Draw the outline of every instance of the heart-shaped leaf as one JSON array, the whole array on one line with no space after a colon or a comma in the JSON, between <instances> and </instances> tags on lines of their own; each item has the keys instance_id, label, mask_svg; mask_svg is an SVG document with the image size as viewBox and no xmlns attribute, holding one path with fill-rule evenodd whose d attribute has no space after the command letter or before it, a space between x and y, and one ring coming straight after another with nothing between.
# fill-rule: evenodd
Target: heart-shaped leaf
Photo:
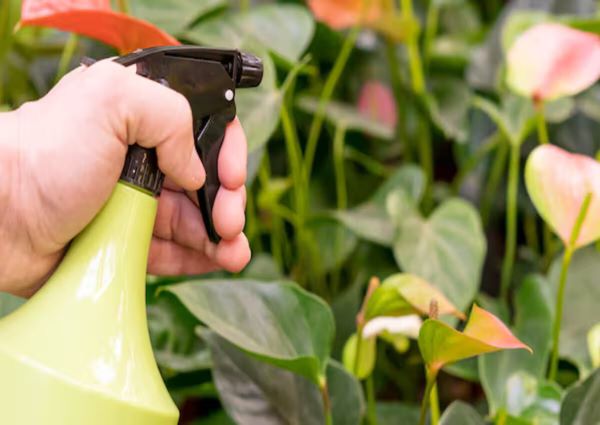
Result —
<instances>
[{"instance_id":1,"label":"heart-shaped leaf","mask_svg":"<svg viewBox=\"0 0 600 425\"><path fill-rule=\"evenodd\" d=\"M430 111L432 119L436 125L444 134L447 138L452 139L460 143L466 143L469 129L468 122L468 113L471 107L473 94L469 87L462 79L445 77L447 78L438 78L431 81L431 94L427 96L427 105Z\"/></svg>"},{"instance_id":2,"label":"heart-shaped leaf","mask_svg":"<svg viewBox=\"0 0 600 425\"><path fill-rule=\"evenodd\" d=\"M324 376L334 334L333 316L327 304L314 295L289 282L275 282L265 283L249 280L206 280L188 282L170 286L164 290L174 293L194 316L218 334L244 350L267 362L302 375L319 385L323 384Z\"/></svg>"},{"instance_id":3,"label":"heart-shaped leaf","mask_svg":"<svg viewBox=\"0 0 600 425\"><path fill-rule=\"evenodd\" d=\"M432 373L436 373L446 364L487 353L508 349L525 349L531 351L529 347L516 338L506 326L495 316L474 304L468 323L463 332L459 332L441 321L433 319L428 319L421 328L419 336L419 345L423 359Z\"/></svg>"},{"instance_id":4,"label":"heart-shaped leaf","mask_svg":"<svg viewBox=\"0 0 600 425\"><path fill-rule=\"evenodd\" d=\"M419 411L418 407L407 403L384 401L386 402L378 402L376 406L377 418L377 425L396 425L400 424L405 425L413 425L418 423L419 417Z\"/></svg>"},{"instance_id":5,"label":"heart-shaped leaf","mask_svg":"<svg viewBox=\"0 0 600 425\"><path fill-rule=\"evenodd\" d=\"M473 101L474 106L485 112L511 144L516 145L522 144L535 125L535 111L531 100L526 98L511 95L502 97L500 105L497 105L489 100L482 97L475 97Z\"/></svg>"},{"instance_id":6,"label":"heart-shaped leaf","mask_svg":"<svg viewBox=\"0 0 600 425\"><path fill-rule=\"evenodd\" d=\"M462 319L465 318L464 314L458 311L454 305L445 297L443 293L423 279L415 275L409 274L395 274L385 279L383 283L374 290L367 302L365 312L365 319L367 324L376 317L383 316L401 316L414 314L427 315L430 311L433 301L437 304L437 311L438 315L452 314Z\"/></svg>"},{"instance_id":7,"label":"heart-shaped leaf","mask_svg":"<svg viewBox=\"0 0 600 425\"><path fill-rule=\"evenodd\" d=\"M600 423L600 403L597 402L600 398L600 369L598 369L584 381L572 387L567 393L563 401L560 414L560 425L588 425Z\"/></svg>"},{"instance_id":8,"label":"heart-shaped leaf","mask_svg":"<svg viewBox=\"0 0 600 425\"><path fill-rule=\"evenodd\" d=\"M521 371L508 376L506 380L506 386L505 391L507 395L506 406L504 411L514 419L521 420L528 424L558 424L560 406L563 391L559 385L553 382L547 382L538 379L525 372Z\"/></svg>"},{"instance_id":9,"label":"heart-shaped leaf","mask_svg":"<svg viewBox=\"0 0 600 425\"><path fill-rule=\"evenodd\" d=\"M579 93L594 84L600 76L600 37L556 23L542 23L532 27L520 35L509 50L507 56L508 69L507 74L507 82L510 88L517 93L536 100L550 100Z\"/></svg>"},{"instance_id":10,"label":"heart-shaped leaf","mask_svg":"<svg viewBox=\"0 0 600 425\"><path fill-rule=\"evenodd\" d=\"M123 53L130 52L137 49L162 45L175 45L180 44L177 40L162 30L147 22L122 13L116 12L111 9L110 0L23 0L21 18L18 26L45 26L76 33L96 39L116 48Z\"/></svg>"},{"instance_id":11,"label":"heart-shaped leaf","mask_svg":"<svg viewBox=\"0 0 600 425\"><path fill-rule=\"evenodd\" d=\"M485 421L475 409L469 405L461 401L455 401L445 411L440 420L440 425L485 425Z\"/></svg>"},{"instance_id":12,"label":"heart-shaped leaf","mask_svg":"<svg viewBox=\"0 0 600 425\"><path fill-rule=\"evenodd\" d=\"M536 148L529 156L525 170L525 181L529 195L537 210L542 217L559 236L565 245L568 244L584 200L588 194L592 195L591 202L581 228L575 247L579 247L589 244L600 237L600 164L592 158L582 155L570 153L553 145L544 145Z\"/></svg>"},{"instance_id":13,"label":"heart-shaped leaf","mask_svg":"<svg viewBox=\"0 0 600 425\"><path fill-rule=\"evenodd\" d=\"M548 282L540 276L528 276L516 292L515 308L516 312L514 332L517 337L533 349L533 355L520 351L506 351L490 354L479 358L479 376L490 407L490 414L494 415L501 409L507 407L507 379L516 372L526 372L535 379L542 379L546 372L546 367L550 351L551 331L553 320L553 306Z\"/></svg>"},{"instance_id":14,"label":"heart-shaped leaf","mask_svg":"<svg viewBox=\"0 0 600 425\"><path fill-rule=\"evenodd\" d=\"M401 167L391 176L386 180L369 201L353 209L335 211L334 216L357 235L362 238L372 242L386 246L392 246L394 238L394 224L386 207L387 198L393 192L401 192L405 195L403 199L405 204L417 205L422 196L425 185L425 178L421 169L413 165L406 165Z\"/></svg>"},{"instance_id":15,"label":"heart-shaped leaf","mask_svg":"<svg viewBox=\"0 0 600 425\"><path fill-rule=\"evenodd\" d=\"M210 347L214 364L213 375L222 402L229 415L240 425L253 425L258 423L268 425L292 425L321 424L325 422L321 395L318 388L307 379L258 360L250 356L214 333L203 331L202 336ZM359 425L362 415L364 403L359 383L335 361L330 361L327 370L327 380L332 410L333 421L338 424Z\"/></svg>"},{"instance_id":16,"label":"heart-shaped leaf","mask_svg":"<svg viewBox=\"0 0 600 425\"><path fill-rule=\"evenodd\" d=\"M394 245L394 254L397 262L404 271L421 277L444 293L459 311L466 309L478 291L482 266L486 250L486 242L478 213L469 203L458 199L451 199L439 206L427 220L417 214L403 214L397 218L399 227Z\"/></svg>"},{"instance_id":17,"label":"heart-shaped leaf","mask_svg":"<svg viewBox=\"0 0 600 425\"><path fill-rule=\"evenodd\" d=\"M295 4L271 4L254 7L246 13L228 13L203 21L185 34L187 38L203 44L236 48L243 48L248 45L253 45L257 44L291 63L297 62L308 46L313 36L315 24L312 18L305 8Z\"/></svg>"},{"instance_id":18,"label":"heart-shaped leaf","mask_svg":"<svg viewBox=\"0 0 600 425\"><path fill-rule=\"evenodd\" d=\"M162 29L171 34L179 34L186 30L197 18L227 5L227 0L204 0L201 2L191 2L187 0L132 0L130 3L132 11L132 15L150 22Z\"/></svg>"}]
</instances>

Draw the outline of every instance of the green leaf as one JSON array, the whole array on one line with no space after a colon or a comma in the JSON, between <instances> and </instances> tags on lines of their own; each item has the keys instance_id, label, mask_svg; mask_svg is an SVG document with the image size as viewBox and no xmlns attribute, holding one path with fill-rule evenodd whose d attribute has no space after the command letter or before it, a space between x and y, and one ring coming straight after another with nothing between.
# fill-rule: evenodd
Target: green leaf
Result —
<instances>
[{"instance_id":1,"label":"green leaf","mask_svg":"<svg viewBox=\"0 0 600 425\"><path fill-rule=\"evenodd\" d=\"M182 307L180 303L170 295L164 294L147 305L148 321L148 326L156 360L164 375L169 377L178 373L183 373L206 369L211 367L208 349L200 342L193 331L199 322Z\"/></svg>"},{"instance_id":2,"label":"green leaf","mask_svg":"<svg viewBox=\"0 0 600 425\"><path fill-rule=\"evenodd\" d=\"M242 278L255 280L268 281L282 279L283 275L278 265L270 255L265 253L258 253L253 255L252 260L244 270L242 274Z\"/></svg>"},{"instance_id":3,"label":"green leaf","mask_svg":"<svg viewBox=\"0 0 600 425\"><path fill-rule=\"evenodd\" d=\"M347 341L343 351L343 364L347 370L359 379L365 379L370 376L375 366L376 346L376 339L375 337L364 339L363 337L361 344L361 349L359 361L357 365L357 370L355 370L357 345L358 341L358 336L355 332Z\"/></svg>"},{"instance_id":4,"label":"green leaf","mask_svg":"<svg viewBox=\"0 0 600 425\"><path fill-rule=\"evenodd\" d=\"M452 199L445 202L427 219L415 214L406 216L400 224L394 244L394 254L397 262L405 272L415 274L426 280L442 291L460 312L465 310L478 291L482 267L486 249L486 243L478 213L469 203L458 199Z\"/></svg>"},{"instance_id":5,"label":"green leaf","mask_svg":"<svg viewBox=\"0 0 600 425\"><path fill-rule=\"evenodd\" d=\"M392 192L404 194L405 201L412 205L417 205L421 198L425 187L425 178L421 169L414 165L406 165L401 167L384 182L369 201L355 208L348 210L337 210L332 214L358 236L366 240L385 246L392 246L394 235L394 225L387 210L386 203L388 197Z\"/></svg>"},{"instance_id":6,"label":"green leaf","mask_svg":"<svg viewBox=\"0 0 600 425\"><path fill-rule=\"evenodd\" d=\"M200 2L195 2L187 0L133 0L130 2L132 15L150 22L161 28L171 34L180 34L188 28L198 17L206 14L219 8L227 5L227 0L204 0Z\"/></svg>"},{"instance_id":7,"label":"green leaf","mask_svg":"<svg viewBox=\"0 0 600 425\"><path fill-rule=\"evenodd\" d=\"M291 282L279 282L263 283L251 280L241 279L239 280L214 280L192 281L168 287L165 290L175 294L194 316L218 334L244 350L265 361L303 375L318 385L323 378L332 343L334 331L333 315L325 302Z\"/></svg>"},{"instance_id":8,"label":"green leaf","mask_svg":"<svg viewBox=\"0 0 600 425\"><path fill-rule=\"evenodd\" d=\"M6 316L15 310L19 307L27 301L22 298L9 294L5 292L0 292L0 318Z\"/></svg>"},{"instance_id":9,"label":"green leaf","mask_svg":"<svg viewBox=\"0 0 600 425\"><path fill-rule=\"evenodd\" d=\"M468 358L492 352L508 349L525 349L531 352L531 349L514 336L510 331L497 317L475 305L474 305L467 324L463 332L458 331L439 320L431 319L426 320L422 326L419 335L419 347L423 358L429 370L433 373L437 373L444 365Z\"/></svg>"},{"instance_id":10,"label":"green leaf","mask_svg":"<svg viewBox=\"0 0 600 425\"><path fill-rule=\"evenodd\" d=\"M509 376L506 382L506 386L507 402L505 411L515 419L519 419L525 421L529 424L552 425L558 424L559 418L560 404L562 396L562 389L555 383L549 383L544 381L540 381L526 372L520 371Z\"/></svg>"},{"instance_id":11,"label":"green leaf","mask_svg":"<svg viewBox=\"0 0 600 425\"><path fill-rule=\"evenodd\" d=\"M445 411L440 420L440 425L485 425L484 419L469 405L461 401L455 401Z\"/></svg>"},{"instance_id":12,"label":"green leaf","mask_svg":"<svg viewBox=\"0 0 600 425\"><path fill-rule=\"evenodd\" d=\"M334 269L342 265L355 249L358 241L356 235L336 220L328 217L319 217L308 220L307 227L310 231L308 235L314 244L315 250L320 254L312 259L312 267L319 273L325 273Z\"/></svg>"},{"instance_id":13,"label":"green leaf","mask_svg":"<svg viewBox=\"0 0 600 425\"><path fill-rule=\"evenodd\" d=\"M360 131L377 138L390 141L393 140L394 132L394 128L362 114L353 106L334 101L330 101L325 110L325 118L334 125L346 128L348 130ZM314 114L318 108L319 100L313 97L303 96L297 100L297 106L301 109L309 113Z\"/></svg>"},{"instance_id":14,"label":"green leaf","mask_svg":"<svg viewBox=\"0 0 600 425\"><path fill-rule=\"evenodd\" d=\"M519 371L528 373L536 379L542 379L545 373L550 350L551 332L553 319L552 304L546 280L539 276L528 276L517 291L515 304L516 314L515 323L513 331L517 337L533 349L533 355L519 350L494 353L479 358L479 374L490 408L490 415L495 415L501 408L506 408L509 394L507 386L507 381L510 376Z\"/></svg>"},{"instance_id":15,"label":"green leaf","mask_svg":"<svg viewBox=\"0 0 600 425\"><path fill-rule=\"evenodd\" d=\"M377 418L377 425L396 425L400 424L405 425L417 425L419 418L419 410L418 406L410 405L406 403L396 402L378 402L376 406Z\"/></svg>"},{"instance_id":16,"label":"green leaf","mask_svg":"<svg viewBox=\"0 0 600 425\"><path fill-rule=\"evenodd\" d=\"M186 33L187 37L197 42L208 45L237 48L241 48L249 44L258 43L265 48L292 63L296 62L306 49L313 36L315 25L312 16L305 7L291 4L272 4L253 7L248 13L229 13L204 21Z\"/></svg>"},{"instance_id":17,"label":"green leaf","mask_svg":"<svg viewBox=\"0 0 600 425\"><path fill-rule=\"evenodd\" d=\"M570 360L576 364L581 374L585 375L591 371L591 361L587 346L587 336L589 331L598 321L598 307L600 303L600 288L596 277L600 275L600 254L593 245L576 251L573 256L566 282L563 315L561 327L560 350L561 356ZM561 260L559 257L551 266L548 279L553 289L553 299L555 295L561 266Z\"/></svg>"},{"instance_id":18,"label":"green leaf","mask_svg":"<svg viewBox=\"0 0 600 425\"><path fill-rule=\"evenodd\" d=\"M203 336L210 347L214 364L213 375L223 404L229 415L240 425L299 425L324 423L322 399L318 387L305 378L256 359L248 355L215 333L203 331ZM361 391L357 381L336 362L330 361L327 371L327 378L334 422L338 424L359 425L364 404Z\"/></svg>"},{"instance_id":19,"label":"green leaf","mask_svg":"<svg viewBox=\"0 0 600 425\"><path fill-rule=\"evenodd\" d=\"M461 143L466 143L469 129L468 124L468 113L472 103L472 92L467 84L461 79L449 77L445 77L432 80L430 89L432 93L427 96L427 103L433 121L446 137Z\"/></svg>"},{"instance_id":20,"label":"green leaf","mask_svg":"<svg viewBox=\"0 0 600 425\"><path fill-rule=\"evenodd\" d=\"M597 402L600 400L600 369L598 369L584 381L573 386L567 393L563 401L560 414L560 425L590 425L600 423L600 403Z\"/></svg>"}]
</instances>

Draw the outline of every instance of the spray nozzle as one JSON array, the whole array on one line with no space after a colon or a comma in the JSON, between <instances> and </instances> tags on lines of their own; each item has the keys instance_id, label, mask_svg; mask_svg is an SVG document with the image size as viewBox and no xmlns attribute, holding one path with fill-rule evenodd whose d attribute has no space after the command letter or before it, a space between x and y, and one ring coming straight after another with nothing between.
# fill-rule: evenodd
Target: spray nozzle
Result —
<instances>
[{"instance_id":1,"label":"spray nozzle","mask_svg":"<svg viewBox=\"0 0 600 425\"><path fill-rule=\"evenodd\" d=\"M177 91L186 97L192 109L195 144L196 149L204 165L207 174L205 185L197 193L198 201L208 235L214 243L220 239L213 226L212 211L220 183L218 175L218 157L227 124L233 120L236 114L235 89L256 87L262 82L263 68L261 60L255 56L235 50L214 49L192 46L166 46L139 50L114 60L125 66L136 65L138 74L156 81ZM121 179L158 195L162 184L162 175L157 165L156 155L153 149L147 149L133 144L129 150Z\"/></svg>"}]
</instances>

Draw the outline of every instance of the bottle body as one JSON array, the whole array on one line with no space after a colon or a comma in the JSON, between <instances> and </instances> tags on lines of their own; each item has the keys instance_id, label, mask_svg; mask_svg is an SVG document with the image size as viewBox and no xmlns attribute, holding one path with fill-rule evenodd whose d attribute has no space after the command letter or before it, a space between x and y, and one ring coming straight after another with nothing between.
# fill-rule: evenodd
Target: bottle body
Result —
<instances>
[{"instance_id":1,"label":"bottle body","mask_svg":"<svg viewBox=\"0 0 600 425\"><path fill-rule=\"evenodd\" d=\"M103 209L90 224L72 243L57 270L40 291L22 307L0 321L0 423L25 425L120 424L175 425L178 419L178 412L165 387L154 359L146 322L145 283L148 252L158 203L151 195L120 182Z\"/></svg>"}]
</instances>

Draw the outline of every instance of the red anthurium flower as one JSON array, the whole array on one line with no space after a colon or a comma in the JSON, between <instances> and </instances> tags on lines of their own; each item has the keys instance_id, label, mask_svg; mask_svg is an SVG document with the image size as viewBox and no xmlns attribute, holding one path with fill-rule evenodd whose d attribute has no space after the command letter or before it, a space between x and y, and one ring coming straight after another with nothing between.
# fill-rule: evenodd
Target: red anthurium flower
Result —
<instances>
[{"instance_id":1,"label":"red anthurium flower","mask_svg":"<svg viewBox=\"0 0 600 425\"><path fill-rule=\"evenodd\" d=\"M578 30L557 23L543 23L532 27L518 37L508 52L507 60L508 64L507 83L512 90L522 95L538 101L552 100L560 97L574 95L584 90L594 84L600 76L600 37L590 33Z\"/></svg>"},{"instance_id":2,"label":"red anthurium flower","mask_svg":"<svg viewBox=\"0 0 600 425\"><path fill-rule=\"evenodd\" d=\"M148 22L111 10L110 0L22 0L22 6L21 19L18 26L45 26L79 34L96 39L116 48L122 53L130 52L137 49L161 45L175 45L180 44L176 39Z\"/></svg>"},{"instance_id":3,"label":"red anthurium flower","mask_svg":"<svg viewBox=\"0 0 600 425\"><path fill-rule=\"evenodd\" d=\"M397 113L395 99L389 87L378 81L367 81L362 87L359 95L358 104L358 108L361 114L367 117L393 128L396 126L397 118Z\"/></svg>"},{"instance_id":4,"label":"red anthurium flower","mask_svg":"<svg viewBox=\"0 0 600 425\"><path fill-rule=\"evenodd\" d=\"M339 30L349 28L357 24L362 24L367 25L375 22L383 16L382 0L308 0L309 6L315 15L316 19L326 24L332 28Z\"/></svg>"}]
</instances>

